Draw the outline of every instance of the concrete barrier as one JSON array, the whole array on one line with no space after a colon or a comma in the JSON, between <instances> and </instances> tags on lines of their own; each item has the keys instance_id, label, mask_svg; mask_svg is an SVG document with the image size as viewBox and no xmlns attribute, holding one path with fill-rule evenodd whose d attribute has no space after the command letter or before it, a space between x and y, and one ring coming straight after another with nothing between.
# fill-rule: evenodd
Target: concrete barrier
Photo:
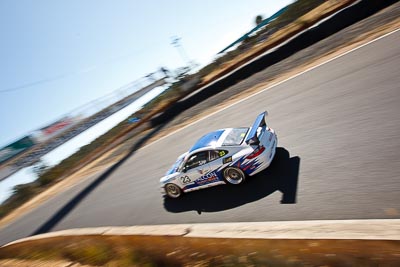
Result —
<instances>
[{"instance_id":1,"label":"concrete barrier","mask_svg":"<svg viewBox=\"0 0 400 267\"><path fill-rule=\"evenodd\" d=\"M18 243L46 238L68 236L105 235L138 235L161 236L176 236L210 238L240 238L263 239L339 239L366 240L400 240L400 219L370 219L368 220L328 220L306 221L288 221L266 222L218 223L192 224L158 225L131 226L121 227L102 227L73 229L47 233L33 236L14 241L3 246L3 247Z\"/></svg>"}]
</instances>

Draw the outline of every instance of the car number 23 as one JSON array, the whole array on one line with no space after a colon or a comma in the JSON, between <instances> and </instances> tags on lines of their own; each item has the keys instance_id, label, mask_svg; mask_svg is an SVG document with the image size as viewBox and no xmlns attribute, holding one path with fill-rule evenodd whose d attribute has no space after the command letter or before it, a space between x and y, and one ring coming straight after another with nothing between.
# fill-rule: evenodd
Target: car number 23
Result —
<instances>
[{"instance_id":1,"label":"car number 23","mask_svg":"<svg viewBox=\"0 0 400 267\"><path fill-rule=\"evenodd\" d=\"M187 176L184 176L180 177L180 179L183 184L187 184L191 182L190 178Z\"/></svg>"}]
</instances>

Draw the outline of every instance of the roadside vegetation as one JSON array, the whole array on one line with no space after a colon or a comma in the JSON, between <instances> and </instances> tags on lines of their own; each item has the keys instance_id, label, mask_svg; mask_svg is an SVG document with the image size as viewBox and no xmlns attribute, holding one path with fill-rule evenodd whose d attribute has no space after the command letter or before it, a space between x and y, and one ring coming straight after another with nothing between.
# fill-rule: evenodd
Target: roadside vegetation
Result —
<instances>
[{"instance_id":1,"label":"roadside vegetation","mask_svg":"<svg viewBox=\"0 0 400 267\"><path fill-rule=\"evenodd\" d=\"M400 262L398 255L400 245L400 241L376 240L303 240L271 239L237 239L207 238L194 238L175 236L68 236L48 238L23 242L0 248L0 266L15 266L13 260L18 259L26 264L22 266L29 266L30 261L44 262L51 261L53 266L74 266L78 264L88 266L289 266L399 266ZM6 265L11 261L13 265Z\"/></svg>"},{"instance_id":2,"label":"roadside vegetation","mask_svg":"<svg viewBox=\"0 0 400 267\"><path fill-rule=\"evenodd\" d=\"M338 9L355 1L353 0L334 1L314 0L298 0L289 6L280 16L254 35L244 41L235 49L220 56L213 62L193 74L181 74L171 86L157 97L131 116L141 118L138 123L131 124L126 121L120 123L108 132L98 138L55 166L50 168L43 168L39 170L37 180L31 183L15 186L13 195L0 206L0 219L32 198L83 166L117 145L127 140L129 133L141 126L143 131L150 128L148 121L156 115L161 113L179 100L208 83L220 77L224 74L272 47L286 40L298 32ZM186 83L194 79L200 80L189 88L184 88ZM260 17L256 21L260 21Z\"/></svg>"}]
</instances>

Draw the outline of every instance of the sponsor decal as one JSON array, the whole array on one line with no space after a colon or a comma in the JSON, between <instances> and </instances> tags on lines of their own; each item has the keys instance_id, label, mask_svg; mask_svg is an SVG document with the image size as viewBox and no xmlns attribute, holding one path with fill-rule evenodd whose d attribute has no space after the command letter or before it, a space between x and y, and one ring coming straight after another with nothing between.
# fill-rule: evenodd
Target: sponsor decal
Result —
<instances>
[{"instance_id":1,"label":"sponsor decal","mask_svg":"<svg viewBox=\"0 0 400 267\"><path fill-rule=\"evenodd\" d=\"M215 171L212 171L202 176L195 181L198 185L202 185L219 181L218 177Z\"/></svg>"},{"instance_id":2,"label":"sponsor decal","mask_svg":"<svg viewBox=\"0 0 400 267\"><path fill-rule=\"evenodd\" d=\"M223 164L225 164L231 162L232 162L232 156L228 157L227 157L223 159Z\"/></svg>"}]
</instances>

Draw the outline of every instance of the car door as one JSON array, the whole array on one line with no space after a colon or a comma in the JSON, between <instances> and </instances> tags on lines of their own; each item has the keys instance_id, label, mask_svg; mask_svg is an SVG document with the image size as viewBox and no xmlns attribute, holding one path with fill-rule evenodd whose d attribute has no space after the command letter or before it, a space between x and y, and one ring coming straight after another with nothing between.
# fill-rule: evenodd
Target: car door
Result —
<instances>
[{"instance_id":1,"label":"car door","mask_svg":"<svg viewBox=\"0 0 400 267\"><path fill-rule=\"evenodd\" d=\"M206 151L202 151L193 154L189 156L184 166L184 170L180 178L180 182L183 188L188 186L192 184L206 173L209 171L209 167L207 163L208 159L208 152Z\"/></svg>"}]
</instances>

